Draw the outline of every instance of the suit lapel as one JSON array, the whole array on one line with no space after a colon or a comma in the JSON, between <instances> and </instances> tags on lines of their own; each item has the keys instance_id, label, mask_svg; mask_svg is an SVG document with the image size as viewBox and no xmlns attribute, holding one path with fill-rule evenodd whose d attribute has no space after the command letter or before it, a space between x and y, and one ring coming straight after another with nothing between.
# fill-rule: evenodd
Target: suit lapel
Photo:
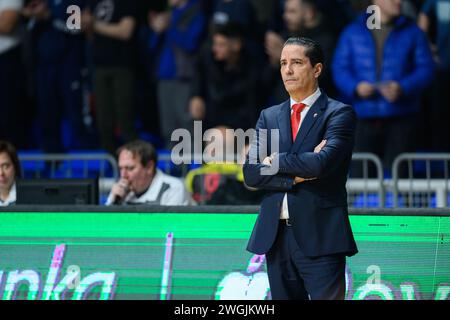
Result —
<instances>
[{"instance_id":1,"label":"suit lapel","mask_svg":"<svg viewBox=\"0 0 450 320\"><path fill-rule=\"evenodd\" d=\"M280 152L287 152L291 147L293 142L292 140L291 125L290 121L291 115L290 104L289 100L282 105L281 110L278 114L278 125L280 132Z\"/></svg>"},{"instance_id":2,"label":"suit lapel","mask_svg":"<svg viewBox=\"0 0 450 320\"><path fill-rule=\"evenodd\" d=\"M322 91L322 93L315 103L311 107L302 123L293 146L296 149L300 148L300 147L306 138L308 134L316 122L321 116L327 105L327 101L328 99L326 95Z\"/></svg>"}]
</instances>

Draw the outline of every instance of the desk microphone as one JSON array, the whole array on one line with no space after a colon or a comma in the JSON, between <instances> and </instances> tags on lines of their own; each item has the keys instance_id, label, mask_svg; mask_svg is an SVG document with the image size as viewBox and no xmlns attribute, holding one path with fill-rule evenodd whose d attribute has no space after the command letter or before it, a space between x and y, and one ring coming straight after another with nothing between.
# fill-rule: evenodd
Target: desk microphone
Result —
<instances>
[{"instance_id":1,"label":"desk microphone","mask_svg":"<svg viewBox=\"0 0 450 320\"><path fill-rule=\"evenodd\" d=\"M113 201L113 205L119 205L121 204L123 200L122 197L118 196L119 195L116 195Z\"/></svg>"}]
</instances>

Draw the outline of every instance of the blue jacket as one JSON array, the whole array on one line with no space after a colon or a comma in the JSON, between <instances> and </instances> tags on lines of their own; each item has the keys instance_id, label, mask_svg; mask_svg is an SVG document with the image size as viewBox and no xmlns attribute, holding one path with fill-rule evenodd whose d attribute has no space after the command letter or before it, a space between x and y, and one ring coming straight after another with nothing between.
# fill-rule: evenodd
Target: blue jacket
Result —
<instances>
[{"instance_id":1,"label":"blue jacket","mask_svg":"<svg viewBox=\"0 0 450 320\"><path fill-rule=\"evenodd\" d=\"M188 80L193 77L193 65L194 55L199 48L207 25L206 19L202 11L198 0L189 0L185 6L173 9L171 22L166 32L160 35L153 33L150 35L149 46L151 51L155 51L161 46L159 55L157 75L159 79L169 79Z\"/></svg>"},{"instance_id":2,"label":"blue jacket","mask_svg":"<svg viewBox=\"0 0 450 320\"><path fill-rule=\"evenodd\" d=\"M336 254L344 254L351 256L358 252L348 217L346 184L348 169L351 161L356 122L356 116L352 107L331 99L323 92L308 112L303 122L295 142L292 141L289 100L279 105L263 110L256 126L257 139L253 141L243 169L245 182L247 186L267 191L261 205L259 214L247 247L249 251L259 254L268 253L276 238L284 194L287 193L289 215L295 239L305 256L314 257ZM271 165L278 164L278 172L263 172L265 165L261 163L265 157L278 151ZM295 176L318 179L292 185ZM328 140L326 146L318 153L314 153L314 148L324 139Z\"/></svg>"},{"instance_id":3,"label":"blue jacket","mask_svg":"<svg viewBox=\"0 0 450 320\"><path fill-rule=\"evenodd\" d=\"M434 78L435 65L426 36L416 25L414 21L402 16L396 19L394 28L386 40L384 48L383 61L379 77L377 77L377 68L375 42L371 32L367 27L366 23L368 16L364 13L343 31L335 51L332 67L334 81L342 96L340 98L346 102L353 105L359 118L375 118L400 116L418 112L420 108L420 101L421 93L427 88ZM356 94L356 88L359 82L364 81L374 84L391 80L398 81L404 94L395 103L389 103L378 91L372 98L364 100L359 98Z\"/></svg>"}]
</instances>

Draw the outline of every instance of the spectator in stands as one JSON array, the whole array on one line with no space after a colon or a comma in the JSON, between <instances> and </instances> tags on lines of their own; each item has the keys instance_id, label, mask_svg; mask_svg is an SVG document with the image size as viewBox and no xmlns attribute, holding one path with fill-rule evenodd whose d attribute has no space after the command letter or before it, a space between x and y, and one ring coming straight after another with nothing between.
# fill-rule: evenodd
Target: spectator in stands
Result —
<instances>
[{"instance_id":1,"label":"spectator in stands","mask_svg":"<svg viewBox=\"0 0 450 320\"><path fill-rule=\"evenodd\" d=\"M149 40L151 32L150 26L150 22L157 13L165 11L167 7L167 0L139 0L139 20L137 34L137 38L138 54L135 62L136 66L136 93L137 99L136 107L137 129L141 138L152 142L157 149L164 146L162 139L160 139L160 126L157 95L157 83L156 60L158 56L158 52L149 48Z\"/></svg>"},{"instance_id":2,"label":"spectator in stands","mask_svg":"<svg viewBox=\"0 0 450 320\"><path fill-rule=\"evenodd\" d=\"M228 126L235 129L240 128L246 130L253 127L257 119L257 106L262 103L258 101L259 75L259 66L246 50L245 43L240 26L235 23L215 27L212 38L212 46L205 49L197 60L190 104L190 111L193 119L205 119L206 127L210 128L220 125Z\"/></svg>"},{"instance_id":3,"label":"spectator in stands","mask_svg":"<svg viewBox=\"0 0 450 320\"><path fill-rule=\"evenodd\" d=\"M234 151L234 136L231 132L229 127L223 126L218 126L205 132L205 141L209 141L205 145L204 153L203 154L205 163L199 168L189 171L185 179L185 184L187 189L191 194L193 199L199 204L207 204L213 193L217 191L224 182L227 176L235 179L242 171L234 161L226 161L227 154Z\"/></svg>"},{"instance_id":4,"label":"spectator in stands","mask_svg":"<svg viewBox=\"0 0 450 320\"><path fill-rule=\"evenodd\" d=\"M315 0L314 2L320 12L324 14L325 19L330 20L326 22L331 24L335 33L339 33L351 20L355 12L354 4L357 4L360 9L365 11L368 5L363 3L371 0ZM283 9L287 0L273 0L274 5L272 12L272 16L269 22L269 29L276 32L280 32L283 28Z\"/></svg>"},{"instance_id":5,"label":"spectator in stands","mask_svg":"<svg viewBox=\"0 0 450 320\"><path fill-rule=\"evenodd\" d=\"M205 132L205 140L209 142L205 146L204 156L206 156L205 163L200 168L192 170L188 173L185 179L185 184L187 189L198 204L213 205L252 204L257 205L261 199L262 192L252 191L244 185L242 165L244 156L248 150L248 145L244 146L243 154L238 155L238 159L234 159L234 150L235 137L232 129L225 126L218 126Z\"/></svg>"},{"instance_id":6,"label":"spectator in stands","mask_svg":"<svg viewBox=\"0 0 450 320\"><path fill-rule=\"evenodd\" d=\"M379 7L381 12L381 28L370 30L367 25L368 16L363 14L349 26L344 31L340 38L333 61L333 74L335 83L342 95L343 100L353 105L357 113L359 120L357 128L355 152L372 152L382 157L385 169L389 169L395 157L400 153L414 151L414 135L416 128L416 115L420 108L421 94L433 79L434 75L434 64L430 49L425 35L414 22L401 14L402 0L396 0L386 1L382 0L374 0L373 3Z\"/></svg>"},{"instance_id":7,"label":"spectator in stands","mask_svg":"<svg viewBox=\"0 0 450 320\"><path fill-rule=\"evenodd\" d=\"M434 150L444 152L450 152L450 127L447 122L450 117L450 90L447 89L450 82L450 0L427 0L422 7L419 17L419 26L429 35L438 69L437 75L432 94L434 100L431 105L431 117L433 148Z\"/></svg>"},{"instance_id":8,"label":"spectator in stands","mask_svg":"<svg viewBox=\"0 0 450 320\"><path fill-rule=\"evenodd\" d=\"M120 173L120 180L114 184L107 200L106 204L109 205L128 204L126 205L137 204L172 205L187 205L191 203L190 199L187 192L184 187L183 182L176 178L163 173L156 167L157 163L157 152L151 144L141 140L135 140L124 145L117 150L118 162Z\"/></svg>"},{"instance_id":9,"label":"spectator in stands","mask_svg":"<svg viewBox=\"0 0 450 320\"><path fill-rule=\"evenodd\" d=\"M410 0L402 0L402 8L401 10L403 15L415 20L417 19L418 11L414 3Z\"/></svg>"},{"instance_id":10,"label":"spectator in stands","mask_svg":"<svg viewBox=\"0 0 450 320\"><path fill-rule=\"evenodd\" d=\"M100 147L113 154L118 141L131 141L137 137L135 126L134 99L134 73L133 69L135 49L134 32L136 24L136 1L124 0L92 0L91 9L83 11L82 20L83 27L91 34L94 68L94 89L97 117L97 121L100 137ZM119 140L116 134L118 129L120 135Z\"/></svg>"},{"instance_id":11,"label":"spectator in stands","mask_svg":"<svg viewBox=\"0 0 450 320\"><path fill-rule=\"evenodd\" d=\"M23 0L0 0L0 115L0 139L7 139L15 143L19 140L20 131L18 125L19 124L21 91L21 62L20 37L18 27L20 19L20 14L23 4Z\"/></svg>"},{"instance_id":12,"label":"spectator in stands","mask_svg":"<svg viewBox=\"0 0 450 320\"><path fill-rule=\"evenodd\" d=\"M228 24L237 24L241 26L242 30L242 35L246 42L246 45L251 55L258 59L263 57L261 53L263 49L262 45L264 29L262 24L260 24L257 16L257 12L251 0L214 0L213 11L211 21L210 31L214 30L215 26L220 26ZM259 0L257 6L261 6L261 1Z\"/></svg>"},{"instance_id":13,"label":"spectator in stands","mask_svg":"<svg viewBox=\"0 0 450 320\"><path fill-rule=\"evenodd\" d=\"M166 144L170 146L171 135L174 130L180 128L192 130L192 119L189 112L190 86L194 71L193 67L194 57L200 47L206 28L206 20L198 0L170 0L171 12L154 13L149 22L152 33L149 40L150 50L159 50L159 58L156 63L158 84L157 90L161 132L162 137Z\"/></svg>"},{"instance_id":14,"label":"spectator in stands","mask_svg":"<svg viewBox=\"0 0 450 320\"><path fill-rule=\"evenodd\" d=\"M0 141L0 206L6 206L15 204L16 200L16 191L15 180L21 177L21 168L20 164L15 147L10 143L6 141Z\"/></svg>"},{"instance_id":15,"label":"spectator in stands","mask_svg":"<svg viewBox=\"0 0 450 320\"><path fill-rule=\"evenodd\" d=\"M61 130L63 118L66 118L70 129L70 141L68 147L76 149L86 148L88 144L86 129L83 122L83 81L82 72L85 67L85 42L81 29L68 29L67 22L68 17L67 8L71 5L76 5L83 9L86 5L86 0L69 0L53 1L33 0L24 8L23 13L26 17L35 19L33 34L36 45L36 69L37 115L38 126L40 130L39 144L44 152L64 152Z\"/></svg>"},{"instance_id":16,"label":"spectator in stands","mask_svg":"<svg viewBox=\"0 0 450 320\"><path fill-rule=\"evenodd\" d=\"M267 29L267 27L272 16L274 7L276 1L280 1L278 0L249 0L254 10L257 22L260 27L261 36L260 40L261 42L263 41L264 33Z\"/></svg>"},{"instance_id":17,"label":"spectator in stands","mask_svg":"<svg viewBox=\"0 0 450 320\"><path fill-rule=\"evenodd\" d=\"M266 74L264 78L267 84L268 90L272 89L275 101L280 102L287 99L288 96L284 88L284 84L279 76L279 62L284 42L290 37L308 37L318 42L323 48L325 55L325 65L328 65L333 55L336 35L332 27L330 26L314 0L286 0L283 15L284 27L281 31L277 32L270 30L266 33L265 42L266 52L269 58L270 68L266 70ZM320 81L320 86L332 96L334 92L334 86L329 69L325 69Z\"/></svg>"},{"instance_id":18,"label":"spectator in stands","mask_svg":"<svg viewBox=\"0 0 450 320\"><path fill-rule=\"evenodd\" d=\"M208 205L259 205L261 202L265 194L265 190L260 190L248 187L244 182L243 169L243 165L245 161L245 156L247 155L250 145L246 144L240 156L241 158L239 162L240 170L236 176L226 176L222 184L211 194L209 199L207 202Z\"/></svg>"},{"instance_id":19,"label":"spectator in stands","mask_svg":"<svg viewBox=\"0 0 450 320\"><path fill-rule=\"evenodd\" d=\"M254 31L257 25L257 20L256 13L252 4L249 0L214 0L214 6L212 20L213 26L230 24L228 23L238 24L242 27L243 31L247 36L251 35Z\"/></svg>"}]
</instances>

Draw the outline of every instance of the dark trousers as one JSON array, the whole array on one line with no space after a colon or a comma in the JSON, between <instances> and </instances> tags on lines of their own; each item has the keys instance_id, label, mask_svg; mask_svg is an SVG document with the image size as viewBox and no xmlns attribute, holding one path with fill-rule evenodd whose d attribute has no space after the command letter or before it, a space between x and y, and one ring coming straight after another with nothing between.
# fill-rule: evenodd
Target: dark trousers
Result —
<instances>
[{"instance_id":1,"label":"dark trousers","mask_svg":"<svg viewBox=\"0 0 450 320\"><path fill-rule=\"evenodd\" d=\"M450 91L448 88L450 81L450 70L440 70L437 75L436 81L431 92L432 100L430 107L429 115L432 145L433 151L442 152L450 152L450 127L448 123L450 116Z\"/></svg>"},{"instance_id":2,"label":"dark trousers","mask_svg":"<svg viewBox=\"0 0 450 320\"><path fill-rule=\"evenodd\" d=\"M19 143L23 141L25 137L23 125L28 114L23 114L24 110L22 108L22 100L25 89L23 85L24 80L22 76L21 54L20 47L17 47L0 54L0 140L7 140L19 147Z\"/></svg>"},{"instance_id":3,"label":"dark trousers","mask_svg":"<svg viewBox=\"0 0 450 320\"><path fill-rule=\"evenodd\" d=\"M345 297L345 266L346 260L345 255L333 255L313 258L305 256L295 240L292 229L281 222L280 223L276 241L271 249L266 255L268 275L272 298L274 300L343 300Z\"/></svg>"},{"instance_id":4,"label":"dark trousers","mask_svg":"<svg viewBox=\"0 0 450 320\"><path fill-rule=\"evenodd\" d=\"M100 137L100 142L101 148L113 154L119 144L128 142L137 138L135 126L134 95L134 75L131 68L121 67L98 67L95 71L94 81L97 112L97 121ZM116 139L116 128L120 131L120 139Z\"/></svg>"},{"instance_id":5,"label":"dark trousers","mask_svg":"<svg viewBox=\"0 0 450 320\"><path fill-rule=\"evenodd\" d=\"M174 80L159 80L157 88L158 102L160 121L161 134L164 142L168 149L179 142L171 142L171 134L177 129L185 129L192 133L193 133L193 121L189 112L189 102L191 91L191 86L189 82Z\"/></svg>"},{"instance_id":6,"label":"dark trousers","mask_svg":"<svg viewBox=\"0 0 450 320\"><path fill-rule=\"evenodd\" d=\"M81 71L83 66L69 58L61 62L56 62L52 64L39 65L36 72L37 82L38 112L38 118L41 136L40 146L46 152L61 152L65 150L62 139L61 128L63 118L66 118L69 125L69 148L80 149L85 148L88 144L82 110L83 106L82 77Z\"/></svg>"},{"instance_id":7,"label":"dark trousers","mask_svg":"<svg viewBox=\"0 0 450 320\"><path fill-rule=\"evenodd\" d=\"M415 145L416 123L417 122L416 115L409 115L407 116L377 119L359 119L356 131L354 152L369 152L378 155L381 159L385 171L390 171L394 160L399 154L407 152L414 152L417 146ZM351 176L357 178L363 176L363 170L361 164L353 164L351 171ZM369 176L373 177L375 172L374 168L369 168Z\"/></svg>"}]
</instances>

